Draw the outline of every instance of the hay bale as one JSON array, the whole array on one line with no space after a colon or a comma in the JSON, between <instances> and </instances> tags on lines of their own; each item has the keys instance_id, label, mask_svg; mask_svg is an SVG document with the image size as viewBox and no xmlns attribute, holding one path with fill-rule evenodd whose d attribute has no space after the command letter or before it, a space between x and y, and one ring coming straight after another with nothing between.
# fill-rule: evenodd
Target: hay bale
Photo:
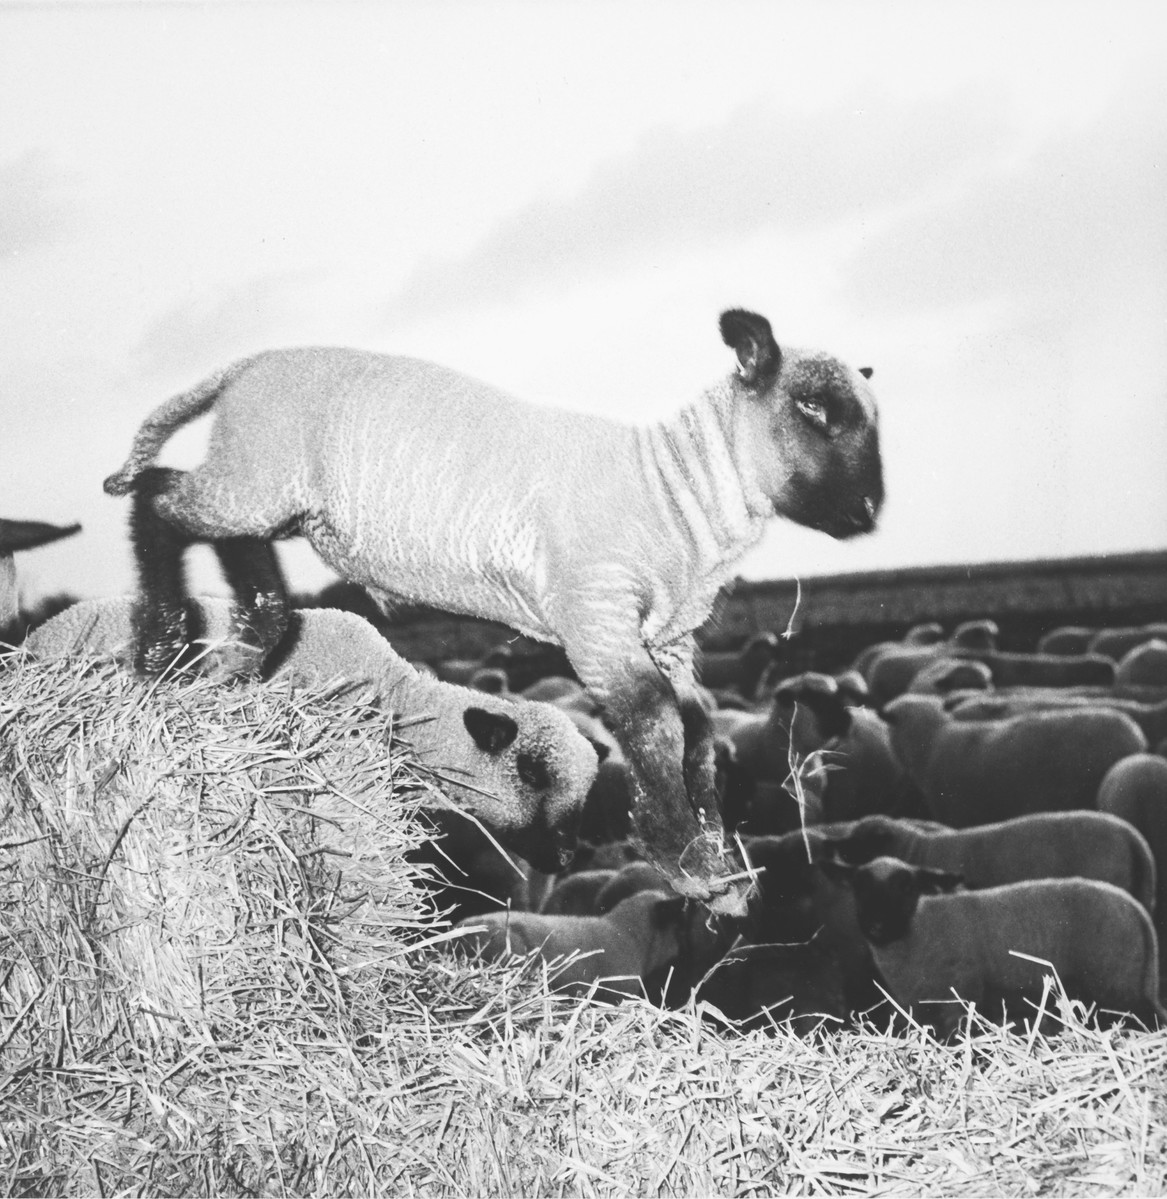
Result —
<instances>
[{"instance_id":1,"label":"hay bale","mask_svg":"<svg viewBox=\"0 0 1167 1199\"><path fill-rule=\"evenodd\" d=\"M866 1027L796 1037L786 1025L744 1034L706 1023L698 1011L663 1012L636 1001L615 1008L551 995L540 964L474 966L445 951L404 857L418 834L408 815L425 788L381 713L270 685L223 688L191 676L148 685L110 666L34 663L20 660L0 673L0 1190L7 1194L235 1195L644 1193L1147 1194L1167 1191L1167 1033L1096 1029L1065 999L1049 998L1066 1027L1060 1038L1011 1034L976 1019L953 1045L940 1046L922 1030Z\"/></svg>"},{"instance_id":2,"label":"hay bale","mask_svg":"<svg viewBox=\"0 0 1167 1199\"><path fill-rule=\"evenodd\" d=\"M156 1048L235 1023L289 993L311 993L321 1005L344 1007L340 974L365 954L398 959L423 915L402 856L420 837L409 821L422 785L408 770L386 714L368 706L332 706L320 697L276 687L221 688L193 674L150 687L110 665L22 664L7 674L0 746L0 869L5 928L0 960L7 1002L30 1011L12 1035L30 1046L43 1039L46 999L68 985L74 1033L104 1037L113 1028ZM343 920L346 936L339 942L330 931Z\"/></svg>"}]
</instances>

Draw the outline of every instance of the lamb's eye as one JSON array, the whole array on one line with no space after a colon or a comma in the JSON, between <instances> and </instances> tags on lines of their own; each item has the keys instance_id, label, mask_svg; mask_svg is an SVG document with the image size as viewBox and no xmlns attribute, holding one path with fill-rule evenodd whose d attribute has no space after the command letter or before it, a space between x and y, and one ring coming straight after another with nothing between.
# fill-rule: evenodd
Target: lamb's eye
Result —
<instances>
[{"instance_id":1,"label":"lamb's eye","mask_svg":"<svg viewBox=\"0 0 1167 1199\"><path fill-rule=\"evenodd\" d=\"M811 423L824 432L829 431L829 422L826 404L817 398L796 399L796 405L800 413Z\"/></svg>"}]
</instances>

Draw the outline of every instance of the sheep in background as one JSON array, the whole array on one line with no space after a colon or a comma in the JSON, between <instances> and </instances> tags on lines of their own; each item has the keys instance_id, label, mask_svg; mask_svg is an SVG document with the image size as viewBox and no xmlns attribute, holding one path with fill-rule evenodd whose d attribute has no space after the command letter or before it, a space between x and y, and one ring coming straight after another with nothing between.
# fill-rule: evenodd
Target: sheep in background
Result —
<instances>
[{"instance_id":1,"label":"sheep in background","mask_svg":"<svg viewBox=\"0 0 1167 1199\"><path fill-rule=\"evenodd\" d=\"M738 652L699 651L696 658L696 675L702 685L712 691L727 690L737 693L746 700L754 700L757 696L760 682L767 672L781 658L781 641L773 631L763 631L752 635Z\"/></svg>"},{"instance_id":2,"label":"sheep in background","mask_svg":"<svg viewBox=\"0 0 1167 1199\"><path fill-rule=\"evenodd\" d=\"M1053 687L987 692L952 692L946 701L946 708L956 721L979 721L989 719L1000 719L1025 713L1057 709L1107 708L1126 713L1139 725L1151 747L1157 746L1167 735L1167 693L1155 702L1145 702L1110 691L1091 689L1087 695Z\"/></svg>"},{"instance_id":3,"label":"sheep in background","mask_svg":"<svg viewBox=\"0 0 1167 1199\"><path fill-rule=\"evenodd\" d=\"M1167 1018L1158 998L1158 951L1156 937L1146 910L1124 891L1105 882L1081 879L1040 879L980 890L955 892L960 876L913 866L883 856L860 867L828 860L820 867L829 879L853 892L858 924L888 990L898 1003L936 1026L941 1035L953 1031L965 1014L963 1006L952 1001L952 992L992 1016L1003 1001L1024 1016L1032 1012L1017 1001L1042 999L1045 967L1015 955L1014 950L1051 963L1070 996L1115 1012L1129 1012L1152 1027Z\"/></svg>"},{"instance_id":4,"label":"sheep in background","mask_svg":"<svg viewBox=\"0 0 1167 1199\"><path fill-rule=\"evenodd\" d=\"M919 694L946 695L955 690L969 691L991 689L993 685L992 672L983 662L948 657L940 657L926 665L916 674L906 689L906 693Z\"/></svg>"},{"instance_id":5,"label":"sheep in background","mask_svg":"<svg viewBox=\"0 0 1167 1199\"><path fill-rule=\"evenodd\" d=\"M1087 652L1107 656L1117 663L1130 650L1152 639L1167 639L1167 622L1153 622L1144 625L1134 626L1121 626L1102 628L1096 631L1087 646Z\"/></svg>"},{"instance_id":6,"label":"sheep in background","mask_svg":"<svg viewBox=\"0 0 1167 1199\"><path fill-rule=\"evenodd\" d=\"M0 640L4 639L16 625L20 612L16 568L13 554L33 549L73 535L81 529L80 524L57 526L43 522L0 519Z\"/></svg>"},{"instance_id":7,"label":"sheep in background","mask_svg":"<svg viewBox=\"0 0 1167 1199\"><path fill-rule=\"evenodd\" d=\"M1105 775L1098 789L1097 805L1100 812L1109 813L1129 823L1145 838L1156 861L1157 880L1154 924L1161 943L1167 935L1167 760L1160 756L1147 754L1135 754L1116 762ZM1161 969L1167 972L1167 962L1161 962ZM1167 976L1162 981L1167 985Z\"/></svg>"},{"instance_id":8,"label":"sheep in background","mask_svg":"<svg viewBox=\"0 0 1167 1199\"><path fill-rule=\"evenodd\" d=\"M960 830L914 821L872 816L847 824L825 824L818 827L811 851L817 862L833 856L858 866L879 857L893 857L905 863L960 874L967 889L974 890L1037 878L1070 877L1094 878L1121 887L1152 912L1156 906L1156 863L1146 837L1127 820L1103 811L1076 810L1069 812L1042 812Z\"/></svg>"},{"instance_id":9,"label":"sheep in background","mask_svg":"<svg viewBox=\"0 0 1167 1199\"><path fill-rule=\"evenodd\" d=\"M327 609L306 609L293 613L286 636L268 662L268 677L312 685L337 681L366 683L377 700L406 719L400 732L419 762L433 770L455 807L474 815L539 870L555 871L573 847L580 813L597 768L596 753L564 713L548 705L503 701L487 694L443 683L412 668L368 622L353 613ZM26 645L33 656L45 658L84 653L130 658L135 651L135 601L131 596L77 603L30 634ZM233 628L232 605L226 600L202 599L191 602L192 614L206 644L220 647Z\"/></svg>"},{"instance_id":10,"label":"sheep in background","mask_svg":"<svg viewBox=\"0 0 1167 1199\"><path fill-rule=\"evenodd\" d=\"M1091 640L1099 630L1095 627L1077 626L1059 626L1041 635L1034 650L1040 654L1071 654L1075 655L1085 653Z\"/></svg>"},{"instance_id":11,"label":"sheep in background","mask_svg":"<svg viewBox=\"0 0 1167 1199\"><path fill-rule=\"evenodd\" d=\"M460 948L481 954L486 960L500 960L513 955L536 953L547 963L577 955L562 966L551 965L554 986L575 995L586 994L592 984L603 981L596 994L604 999L645 994L645 980L675 960L684 948L685 900L661 891L641 891L625 900L603 916L546 915L539 913L491 913L464 921L457 927L466 934L458 942Z\"/></svg>"},{"instance_id":12,"label":"sheep in background","mask_svg":"<svg viewBox=\"0 0 1167 1199\"><path fill-rule=\"evenodd\" d=\"M1135 722L1124 713L1098 708L1041 711L993 721L965 722L952 720L939 696L903 695L885 708L893 752L922 794L933 817L957 828L988 823L1031 812L1094 807L1098 786L1109 767L1120 758L1147 750L1147 740Z\"/></svg>"},{"instance_id":13,"label":"sheep in background","mask_svg":"<svg viewBox=\"0 0 1167 1199\"><path fill-rule=\"evenodd\" d=\"M1128 688L1149 687L1167 687L1167 642L1159 638L1154 638L1128 650L1118 661L1115 671L1115 686Z\"/></svg>"},{"instance_id":14,"label":"sheep in background","mask_svg":"<svg viewBox=\"0 0 1167 1199\"><path fill-rule=\"evenodd\" d=\"M633 770L636 832L679 892L707 899L724 890L727 867L715 812L711 726L695 692L693 636L737 562L776 513L841 539L872 530L884 496L876 408L868 376L821 352L779 348L764 316L736 309L721 314L721 336L737 353L737 370L669 421L647 427L529 405L443 367L411 359L323 347L272 351L235 363L156 409L138 431L127 462L104 482L109 495L133 494L131 525L143 599L138 664L149 673L164 669L186 639L182 558L190 542L211 542L240 605L243 636L265 653L278 642L287 623L287 598L271 541L301 534L343 578L361 583L385 606L403 600L506 623L526 635L562 646L578 676L602 706ZM190 473L153 465L174 430L214 408L216 417L205 462ZM721 897L730 908L741 907L740 890Z\"/></svg>"}]
</instances>

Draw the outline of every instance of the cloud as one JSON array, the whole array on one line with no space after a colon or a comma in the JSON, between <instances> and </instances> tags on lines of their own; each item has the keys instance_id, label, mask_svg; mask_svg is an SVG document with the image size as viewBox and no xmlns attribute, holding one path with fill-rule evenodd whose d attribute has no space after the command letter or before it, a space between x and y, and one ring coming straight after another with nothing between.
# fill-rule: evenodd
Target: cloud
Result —
<instances>
[{"instance_id":1,"label":"cloud","mask_svg":"<svg viewBox=\"0 0 1167 1199\"><path fill-rule=\"evenodd\" d=\"M392 302L385 318L393 322L488 303L514 301L529 292L673 254L676 250L722 245L771 229L798 231L825 226L854 214L891 207L956 174L1000 144L1005 132L1003 106L976 89L928 105L885 97L853 97L833 110L782 116L763 103L743 106L719 127L683 131L660 127L648 133L630 153L601 164L576 195L560 200L543 199L505 217L479 245L462 257L423 263Z\"/></svg>"},{"instance_id":2,"label":"cloud","mask_svg":"<svg viewBox=\"0 0 1167 1199\"><path fill-rule=\"evenodd\" d=\"M45 153L31 148L16 158L0 164L0 262L10 255L53 244L60 240L68 227L74 209L67 195L77 186L76 180L52 164Z\"/></svg>"},{"instance_id":3,"label":"cloud","mask_svg":"<svg viewBox=\"0 0 1167 1199\"><path fill-rule=\"evenodd\" d=\"M1128 287L1134 279L1158 294L1161 309L1167 296L1167 87L1159 79L1136 81L1091 124L1061 133L1026 156L993 165L966 181L959 195L934 197L868 241L846 268L843 292L856 306L875 305L893 310L931 311L999 298L1043 324L1062 323L1070 312L1111 302L1110 290Z\"/></svg>"}]
</instances>

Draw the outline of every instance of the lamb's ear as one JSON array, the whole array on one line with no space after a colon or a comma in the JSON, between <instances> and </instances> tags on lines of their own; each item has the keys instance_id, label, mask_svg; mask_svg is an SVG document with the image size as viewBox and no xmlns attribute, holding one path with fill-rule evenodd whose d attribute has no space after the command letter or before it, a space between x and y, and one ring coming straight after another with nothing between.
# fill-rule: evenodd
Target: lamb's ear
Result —
<instances>
[{"instance_id":1,"label":"lamb's ear","mask_svg":"<svg viewBox=\"0 0 1167 1199\"><path fill-rule=\"evenodd\" d=\"M873 377L873 367L862 367L858 369L858 373L866 379L869 380Z\"/></svg>"},{"instance_id":2,"label":"lamb's ear","mask_svg":"<svg viewBox=\"0 0 1167 1199\"><path fill-rule=\"evenodd\" d=\"M511 717L476 707L466 708L463 714L463 723L478 748L489 754L498 754L514 741L518 732L518 725Z\"/></svg>"},{"instance_id":3,"label":"lamb's ear","mask_svg":"<svg viewBox=\"0 0 1167 1199\"><path fill-rule=\"evenodd\" d=\"M759 389L768 384L779 371L782 359L781 352L773 336L770 324L766 318L748 311L735 309L723 312L720 318L720 331L725 343L735 350L739 365L739 375L745 384Z\"/></svg>"},{"instance_id":4,"label":"lamb's ear","mask_svg":"<svg viewBox=\"0 0 1167 1199\"><path fill-rule=\"evenodd\" d=\"M939 894L952 892L964 882L962 874L927 868L919 867L915 871L917 888L921 894Z\"/></svg>"}]
</instances>

